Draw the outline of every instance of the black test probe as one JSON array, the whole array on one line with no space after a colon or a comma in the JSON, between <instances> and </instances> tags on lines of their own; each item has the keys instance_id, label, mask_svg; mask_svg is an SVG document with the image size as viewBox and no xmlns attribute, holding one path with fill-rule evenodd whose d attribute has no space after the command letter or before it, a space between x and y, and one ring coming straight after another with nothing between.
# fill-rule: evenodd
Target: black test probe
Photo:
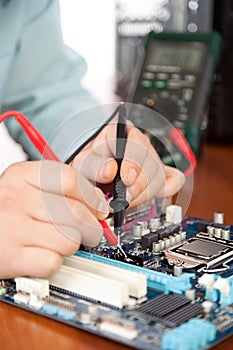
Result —
<instances>
[{"instance_id":1,"label":"black test probe","mask_svg":"<svg viewBox=\"0 0 233 350\"><path fill-rule=\"evenodd\" d=\"M117 173L114 179L113 198L109 205L113 208L114 214L114 232L118 239L118 247L122 253L126 256L126 253L122 249L120 245L120 239L123 229L122 229L124 217L124 210L128 207L129 203L126 199L126 187L121 178L120 174L121 166L124 156L125 149L127 140L127 117L126 108L124 104L125 103L121 103L119 107L119 114L117 126L116 151L115 157L118 167Z\"/></svg>"}]
</instances>

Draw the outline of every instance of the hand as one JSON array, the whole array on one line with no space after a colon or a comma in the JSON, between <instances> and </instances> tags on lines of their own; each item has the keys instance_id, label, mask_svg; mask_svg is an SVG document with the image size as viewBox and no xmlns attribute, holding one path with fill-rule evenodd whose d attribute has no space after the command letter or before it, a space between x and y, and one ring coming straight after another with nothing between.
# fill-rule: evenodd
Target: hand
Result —
<instances>
[{"instance_id":1,"label":"hand","mask_svg":"<svg viewBox=\"0 0 233 350\"><path fill-rule=\"evenodd\" d=\"M143 134L135 127L130 123L128 123L127 130L127 141L124 160L121 167L121 176L123 181L127 187L128 197L131 207L138 205L153 197L161 198L169 197L176 193L182 186L185 180L183 173L173 167L165 166L161 161L158 155L151 144L147 136ZM111 124L106 126L96 138L92 141L76 156L72 162L72 166L75 168L90 180L102 184L107 184L112 182L117 172L117 164L114 159L116 142L116 124Z\"/></svg>"},{"instance_id":2,"label":"hand","mask_svg":"<svg viewBox=\"0 0 233 350\"><path fill-rule=\"evenodd\" d=\"M41 277L50 275L58 269L62 262L62 257L73 254L79 247L80 243L89 246L97 245L102 235L102 228L97 219L104 219L108 214L108 208L102 192L68 165L50 161L38 161L17 163L9 167L0 178L0 278L7 278L26 275ZM85 188L85 197L88 202L84 202L80 189Z\"/></svg>"}]
</instances>

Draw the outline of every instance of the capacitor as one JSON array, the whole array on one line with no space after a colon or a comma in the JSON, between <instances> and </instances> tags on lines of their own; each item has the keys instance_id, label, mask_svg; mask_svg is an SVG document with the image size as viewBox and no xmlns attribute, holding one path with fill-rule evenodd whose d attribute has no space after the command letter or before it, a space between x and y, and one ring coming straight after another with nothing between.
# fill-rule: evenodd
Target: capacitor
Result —
<instances>
[{"instance_id":1,"label":"capacitor","mask_svg":"<svg viewBox=\"0 0 233 350\"><path fill-rule=\"evenodd\" d=\"M186 298L192 301L195 301L196 290L194 289L188 289L190 290L186 290L185 293Z\"/></svg>"},{"instance_id":2,"label":"capacitor","mask_svg":"<svg viewBox=\"0 0 233 350\"><path fill-rule=\"evenodd\" d=\"M168 237L170 238L170 242L171 246L175 245L176 243L176 238L173 236Z\"/></svg>"},{"instance_id":3,"label":"capacitor","mask_svg":"<svg viewBox=\"0 0 233 350\"><path fill-rule=\"evenodd\" d=\"M174 235L175 239L175 242L178 243L181 241L181 235L179 233L175 233Z\"/></svg>"},{"instance_id":4,"label":"capacitor","mask_svg":"<svg viewBox=\"0 0 233 350\"><path fill-rule=\"evenodd\" d=\"M184 231L180 231L181 239L182 241L186 239L186 232Z\"/></svg>"},{"instance_id":5,"label":"capacitor","mask_svg":"<svg viewBox=\"0 0 233 350\"><path fill-rule=\"evenodd\" d=\"M224 222L224 213L222 212L214 212L214 223L217 224L223 224Z\"/></svg>"},{"instance_id":6,"label":"capacitor","mask_svg":"<svg viewBox=\"0 0 233 350\"><path fill-rule=\"evenodd\" d=\"M170 247L171 246L171 242L169 238L166 238L164 239L165 243L165 247L166 249Z\"/></svg>"},{"instance_id":7,"label":"capacitor","mask_svg":"<svg viewBox=\"0 0 233 350\"><path fill-rule=\"evenodd\" d=\"M222 229L218 227L215 227L214 229L214 233L215 237L220 238L221 238L222 234Z\"/></svg>"},{"instance_id":8,"label":"capacitor","mask_svg":"<svg viewBox=\"0 0 233 350\"><path fill-rule=\"evenodd\" d=\"M222 229L222 238L225 240L230 240L230 230L226 229L228 230Z\"/></svg>"},{"instance_id":9,"label":"capacitor","mask_svg":"<svg viewBox=\"0 0 233 350\"><path fill-rule=\"evenodd\" d=\"M138 223L134 225L133 226L133 237L136 238L141 238L142 234L142 225Z\"/></svg>"},{"instance_id":10,"label":"capacitor","mask_svg":"<svg viewBox=\"0 0 233 350\"><path fill-rule=\"evenodd\" d=\"M213 303L211 301L207 300L205 301L203 301L202 305L204 313L207 314L211 313L213 307Z\"/></svg>"},{"instance_id":11,"label":"capacitor","mask_svg":"<svg viewBox=\"0 0 233 350\"><path fill-rule=\"evenodd\" d=\"M153 232L157 230L160 226L160 219L158 218L151 218L150 221L150 230Z\"/></svg>"},{"instance_id":12,"label":"capacitor","mask_svg":"<svg viewBox=\"0 0 233 350\"><path fill-rule=\"evenodd\" d=\"M207 226L207 232L211 238L212 236L213 238L214 232L214 227L212 226Z\"/></svg>"},{"instance_id":13,"label":"capacitor","mask_svg":"<svg viewBox=\"0 0 233 350\"><path fill-rule=\"evenodd\" d=\"M162 240L157 241L160 243L161 251L165 249L165 242L166 241Z\"/></svg>"},{"instance_id":14,"label":"capacitor","mask_svg":"<svg viewBox=\"0 0 233 350\"><path fill-rule=\"evenodd\" d=\"M138 224L140 224L142 228L142 235L148 234L150 231L147 226L147 221L138 221Z\"/></svg>"},{"instance_id":15,"label":"capacitor","mask_svg":"<svg viewBox=\"0 0 233 350\"><path fill-rule=\"evenodd\" d=\"M161 246L159 242L153 242L152 245L152 249L153 253L156 253L154 254L159 253L161 252Z\"/></svg>"},{"instance_id":16,"label":"capacitor","mask_svg":"<svg viewBox=\"0 0 233 350\"><path fill-rule=\"evenodd\" d=\"M173 272L174 276L176 277L180 277L181 276L183 271L182 267L178 265L174 265Z\"/></svg>"}]
</instances>

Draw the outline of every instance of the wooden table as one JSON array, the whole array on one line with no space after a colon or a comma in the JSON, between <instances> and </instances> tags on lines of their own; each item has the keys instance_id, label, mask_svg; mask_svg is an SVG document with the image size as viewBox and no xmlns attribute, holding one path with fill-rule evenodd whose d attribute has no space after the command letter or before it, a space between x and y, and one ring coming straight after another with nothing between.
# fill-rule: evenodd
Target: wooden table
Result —
<instances>
[{"instance_id":1,"label":"wooden table","mask_svg":"<svg viewBox=\"0 0 233 350\"><path fill-rule=\"evenodd\" d=\"M20 309L1 303L0 304L0 319L1 323L0 330L0 350L25 350L29 349L36 350L78 350L91 350L95 349L108 350L123 350L130 349L125 346L118 344L97 336L76 329ZM188 214L209 219L213 219L213 211L223 211L225 214L225 223L233 223L233 146L204 145L202 155L198 162L198 166L195 173L194 184L194 189L191 202L188 209ZM212 350L232 350L233 336L220 344L216 346Z\"/></svg>"}]
</instances>

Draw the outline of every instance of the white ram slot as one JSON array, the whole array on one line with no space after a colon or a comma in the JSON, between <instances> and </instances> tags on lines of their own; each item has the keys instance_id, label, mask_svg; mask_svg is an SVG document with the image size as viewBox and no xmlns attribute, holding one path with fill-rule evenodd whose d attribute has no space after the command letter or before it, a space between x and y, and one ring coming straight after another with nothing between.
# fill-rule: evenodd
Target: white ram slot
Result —
<instances>
[{"instance_id":1,"label":"white ram slot","mask_svg":"<svg viewBox=\"0 0 233 350\"><path fill-rule=\"evenodd\" d=\"M70 257L66 257L64 260L64 265L79 269L113 279L117 281L125 283L128 285L130 297L131 296L139 299L144 297L147 293L147 281L146 276L142 275L142 274L131 271L126 270L118 267L111 266L106 264L83 258L75 256Z\"/></svg>"},{"instance_id":2,"label":"white ram slot","mask_svg":"<svg viewBox=\"0 0 233 350\"><path fill-rule=\"evenodd\" d=\"M50 285L70 291L101 302L113 305L120 308L128 304L129 298L129 292L127 284L118 282L112 279L101 276L96 275L82 270L66 266L61 266L60 270L50 277L49 280Z\"/></svg>"}]
</instances>

